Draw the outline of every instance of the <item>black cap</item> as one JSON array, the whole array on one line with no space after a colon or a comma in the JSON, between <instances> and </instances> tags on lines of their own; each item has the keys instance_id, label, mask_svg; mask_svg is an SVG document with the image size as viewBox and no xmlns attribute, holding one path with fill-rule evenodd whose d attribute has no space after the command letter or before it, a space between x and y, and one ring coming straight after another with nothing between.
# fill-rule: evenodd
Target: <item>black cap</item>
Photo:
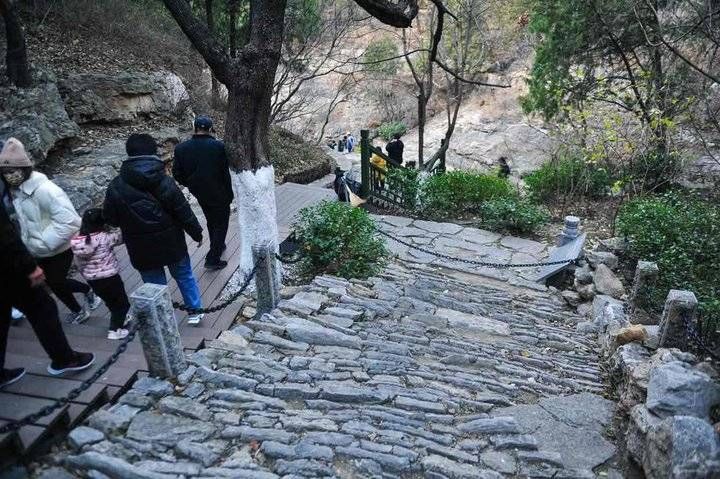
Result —
<instances>
[{"instance_id":1,"label":"black cap","mask_svg":"<svg viewBox=\"0 0 720 479\"><path fill-rule=\"evenodd\" d=\"M194 123L194 127L197 129L209 130L212 128L213 124L212 120L207 116L199 116L195 118Z\"/></svg>"}]
</instances>

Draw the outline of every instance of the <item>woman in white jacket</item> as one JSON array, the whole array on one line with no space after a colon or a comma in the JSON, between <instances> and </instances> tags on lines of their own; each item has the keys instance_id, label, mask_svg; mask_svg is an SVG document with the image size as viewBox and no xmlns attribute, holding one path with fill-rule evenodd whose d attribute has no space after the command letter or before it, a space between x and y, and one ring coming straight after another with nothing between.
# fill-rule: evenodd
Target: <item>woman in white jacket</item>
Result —
<instances>
[{"instance_id":1,"label":"woman in white jacket","mask_svg":"<svg viewBox=\"0 0 720 479\"><path fill-rule=\"evenodd\" d=\"M10 187L15 218L20 230L22 240L28 250L36 259L39 266L44 270L48 285L55 294L71 311L68 322L78 323L87 319L90 313L78 303L73 294L78 293L84 294L91 310L101 304L88 285L67 277L73 260L73 255L70 249L70 240L79 231L81 220L66 193L43 174L33 170L32 162L27 155L21 142L11 137L7 142L3 151L4 161L0 161L0 170L5 181ZM12 168L4 165L13 164Z\"/></svg>"}]
</instances>

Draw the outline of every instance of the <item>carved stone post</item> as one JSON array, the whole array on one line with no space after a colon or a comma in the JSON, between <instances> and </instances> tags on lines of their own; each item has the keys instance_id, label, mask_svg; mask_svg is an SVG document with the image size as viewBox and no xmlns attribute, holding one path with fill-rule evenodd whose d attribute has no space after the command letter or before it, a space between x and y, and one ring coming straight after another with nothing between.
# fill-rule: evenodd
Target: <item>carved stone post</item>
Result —
<instances>
[{"instance_id":1,"label":"carved stone post","mask_svg":"<svg viewBox=\"0 0 720 479\"><path fill-rule=\"evenodd\" d=\"M255 278L257 293L257 298L256 317L259 318L264 314L272 311L278 304L280 297L280 272L281 270L275 255L276 249L274 245L256 245L252 248L254 263L258 265Z\"/></svg>"},{"instance_id":2,"label":"carved stone post","mask_svg":"<svg viewBox=\"0 0 720 479\"><path fill-rule=\"evenodd\" d=\"M686 324L695 327L698 302L695 294L689 291L681 290L670 290L667 296L663 313L660 324L660 334L659 347L676 347L682 350L686 350L688 337Z\"/></svg>"},{"instance_id":3,"label":"carved stone post","mask_svg":"<svg viewBox=\"0 0 720 479\"><path fill-rule=\"evenodd\" d=\"M164 285L148 284L141 285L130 297L133 317L139 322L139 332L144 353L151 376L163 378L174 378L186 369L187 365L168 287Z\"/></svg>"},{"instance_id":4,"label":"carved stone post","mask_svg":"<svg viewBox=\"0 0 720 479\"><path fill-rule=\"evenodd\" d=\"M656 263L647 261L638 261L635 272L632 289L629 298L629 310L631 315L642 310L648 304L650 290L654 287L659 275L659 270ZM657 324L656 320L648 322L642 322L642 324Z\"/></svg>"},{"instance_id":5,"label":"carved stone post","mask_svg":"<svg viewBox=\"0 0 720 479\"><path fill-rule=\"evenodd\" d=\"M573 216L566 216L564 222L564 228L562 232L558 235L557 240L557 246L562 246L571 242L579 236L579 232L580 218Z\"/></svg>"}]
</instances>

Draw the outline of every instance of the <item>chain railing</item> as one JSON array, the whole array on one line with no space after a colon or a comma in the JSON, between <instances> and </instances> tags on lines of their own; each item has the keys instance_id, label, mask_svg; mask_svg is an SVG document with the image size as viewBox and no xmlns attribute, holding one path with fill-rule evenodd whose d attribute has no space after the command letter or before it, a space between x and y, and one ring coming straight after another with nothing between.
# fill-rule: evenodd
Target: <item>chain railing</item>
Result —
<instances>
[{"instance_id":1,"label":"chain railing","mask_svg":"<svg viewBox=\"0 0 720 479\"><path fill-rule=\"evenodd\" d=\"M707 345L690 318L688 314L683 314L682 317L687 336L694 345L699 349L710 356L716 361L720 361L720 355L717 354Z\"/></svg>"},{"instance_id":2,"label":"chain railing","mask_svg":"<svg viewBox=\"0 0 720 479\"><path fill-rule=\"evenodd\" d=\"M79 397L85 391L91 387L119 358L127 349L130 342L132 342L136 335L142 318L135 318L135 320L131 323L128 336L123 339L115 351L89 378L84 381L76 388L72 390L65 396L56 400L51 404L44 407L37 412L26 416L17 421L8 423L0 427L0 435L15 431L25 426L33 424L39 419L45 417Z\"/></svg>"},{"instance_id":3,"label":"chain railing","mask_svg":"<svg viewBox=\"0 0 720 479\"><path fill-rule=\"evenodd\" d=\"M192 308L182 303L176 302L172 303L174 308L184 311L190 314L210 314L221 310L228 306L238 299L248 287L257 272L258 264L255 264L253 268L245 279L241 288L228 297L225 301L214 306L206 308Z\"/></svg>"}]
</instances>

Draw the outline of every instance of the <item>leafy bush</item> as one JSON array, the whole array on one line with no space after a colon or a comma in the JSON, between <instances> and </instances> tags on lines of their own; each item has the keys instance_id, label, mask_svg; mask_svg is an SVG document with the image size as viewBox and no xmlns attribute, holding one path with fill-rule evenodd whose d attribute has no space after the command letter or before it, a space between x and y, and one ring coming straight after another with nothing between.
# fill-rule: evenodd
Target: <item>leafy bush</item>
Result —
<instances>
[{"instance_id":1,"label":"leafy bush","mask_svg":"<svg viewBox=\"0 0 720 479\"><path fill-rule=\"evenodd\" d=\"M420 197L421 202L419 206L423 214L430 217L446 218L451 217L457 218L467 214L479 214L482 203L492 199L509 197L514 194L511 184L505 179L492 176L460 171L455 171L429 177L420 187Z\"/></svg>"},{"instance_id":2,"label":"leafy bush","mask_svg":"<svg viewBox=\"0 0 720 479\"><path fill-rule=\"evenodd\" d=\"M547 222L550 218L549 212L544 208L533 203L529 200L515 196L513 197L491 199L483 203L481 207L481 222L482 226L495 231L501 230L516 234L532 233L541 225Z\"/></svg>"},{"instance_id":3,"label":"leafy bush","mask_svg":"<svg viewBox=\"0 0 720 479\"><path fill-rule=\"evenodd\" d=\"M323 273L333 274L346 278L366 278L378 272L383 266L388 253L383 241L374 236L375 224L366 211L352 207L345 203L327 201L301 210L298 221L293 226L303 253L303 259L300 264L301 271L306 275L313 276Z\"/></svg>"},{"instance_id":4,"label":"leafy bush","mask_svg":"<svg viewBox=\"0 0 720 479\"><path fill-rule=\"evenodd\" d=\"M388 189L402 195L402 207L410 211L414 211L417 205L418 195L420 188L420 171L412 168L390 168L386 176L386 181Z\"/></svg>"},{"instance_id":5,"label":"leafy bush","mask_svg":"<svg viewBox=\"0 0 720 479\"><path fill-rule=\"evenodd\" d=\"M377 134L385 140L389 141L394 138L394 135L397 134L404 135L407 131L407 127L404 122L398 121L392 121L390 122L386 122L380 125L377 129Z\"/></svg>"},{"instance_id":6,"label":"leafy bush","mask_svg":"<svg viewBox=\"0 0 720 479\"><path fill-rule=\"evenodd\" d=\"M706 326L715 328L720 320L720 206L692 197L678 193L668 193L663 195L636 199L626 204L619 213L617 223L618 231L629 239L629 253L635 259L654 261L658 264L660 274L653 303L658 310L662 308L665 297L670 289L688 289L697 295Z\"/></svg>"},{"instance_id":7,"label":"leafy bush","mask_svg":"<svg viewBox=\"0 0 720 479\"><path fill-rule=\"evenodd\" d=\"M396 74L398 70L398 59L386 60L387 59L397 57L399 52L398 46L391 37L386 36L379 39L371 41L368 46L363 55L363 61L365 64L365 69L371 72L387 76Z\"/></svg>"},{"instance_id":8,"label":"leafy bush","mask_svg":"<svg viewBox=\"0 0 720 479\"><path fill-rule=\"evenodd\" d=\"M534 198L543 201L561 198L565 199L583 196L593 198L604 196L612 184L613 179L607 170L592 163L587 162L579 158L563 156L544 164L537 170L525 177L524 180Z\"/></svg>"}]
</instances>

